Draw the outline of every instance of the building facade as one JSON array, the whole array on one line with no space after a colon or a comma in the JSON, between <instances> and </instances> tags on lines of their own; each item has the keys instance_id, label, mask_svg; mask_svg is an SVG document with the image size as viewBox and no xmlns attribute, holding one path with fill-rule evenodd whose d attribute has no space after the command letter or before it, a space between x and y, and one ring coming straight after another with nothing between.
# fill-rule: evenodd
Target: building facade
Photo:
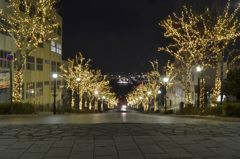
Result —
<instances>
[{"instance_id":1,"label":"building facade","mask_svg":"<svg viewBox=\"0 0 240 159\"><path fill-rule=\"evenodd\" d=\"M56 12L57 16L57 20L59 21L61 27L56 31L56 35L58 40L46 42L39 47L35 50L27 57L25 67L23 73L23 102L34 103L32 104L50 106L53 101L53 88L54 82L52 76L53 73L60 73L59 67L62 62L62 18ZM10 65L7 59L7 55L10 54L14 55L15 51L15 46L13 41L10 36L6 35L7 34L0 33L0 103L6 102L10 102ZM57 78L57 103L60 104L61 98L61 80ZM7 2L3 1L0 1L0 8L3 8L7 6Z\"/></svg>"}]
</instances>

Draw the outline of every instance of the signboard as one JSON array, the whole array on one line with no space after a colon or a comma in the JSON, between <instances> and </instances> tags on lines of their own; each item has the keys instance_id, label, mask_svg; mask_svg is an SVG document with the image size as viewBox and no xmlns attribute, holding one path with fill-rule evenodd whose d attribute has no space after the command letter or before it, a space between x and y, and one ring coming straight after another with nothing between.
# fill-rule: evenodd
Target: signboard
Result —
<instances>
[{"instance_id":1,"label":"signboard","mask_svg":"<svg viewBox=\"0 0 240 159\"><path fill-rule=\"evenodd\" d=\"M10 73L8 72L1 72L0 70L0 89L5 89L9 88L10 84Z\"/></svg>"}]
</instances>

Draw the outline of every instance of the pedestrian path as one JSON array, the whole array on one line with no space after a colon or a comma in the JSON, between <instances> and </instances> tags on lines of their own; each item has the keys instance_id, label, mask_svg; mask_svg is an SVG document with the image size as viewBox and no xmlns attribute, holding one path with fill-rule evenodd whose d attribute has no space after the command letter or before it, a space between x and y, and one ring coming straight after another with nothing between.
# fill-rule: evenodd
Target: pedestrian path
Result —
<instances>
[{"instance_id":1,"label":"pedestrian path","mask_svg":"<svg viewBox=\"0 0 240 159\"><path fill-rule=\"evenodd\" d=\"M26 125L10 125L0 126L0 159L163 159L177 158L192 159L217 159L222 158L227 159L236 158L240 158L240 124L234 124L163 124L165 123L157 124L129 124L116 124L106 123L104 124L54 124L48 125L44 124Z\"/></svg>"}]
</instances>

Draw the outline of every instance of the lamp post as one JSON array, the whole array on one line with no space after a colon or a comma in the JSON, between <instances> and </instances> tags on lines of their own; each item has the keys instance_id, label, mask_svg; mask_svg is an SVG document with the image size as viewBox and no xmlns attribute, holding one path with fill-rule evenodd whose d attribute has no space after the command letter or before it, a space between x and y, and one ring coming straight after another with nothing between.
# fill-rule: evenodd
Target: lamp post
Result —
<instances>
[{"instance_id":1,"label":"lamp post","mask_svg":"<svg viewBox=\"0 0 240 159\"><path fill-rule=\"evenodd\" d=\"M102 112L103 110L103 104L106 97L104 95L102 98L101 109Z\"/></svg>"},{"instance_id":2,"label":"lamp post","mask_svg":"<svg viewBox=\"0 0 240 159\"><path fill-rule=\"evenodd\" d=\"M164 91L165 89L164 94L164 110L166 114L167 108L167 84L169 80L168 76L167 78L166 76L164 79L163 77L164 87Z\"/></svg>"},{"instance_id":3,"label":"lamp post","mask_svg":"<svg viewBox=\"0 0 240 159\"><path fill-rule=\"evenodd\" d=\"M78 90L77 94L78 98L77 96L78 101L77 99L78 105L79 108L80 106L80 91L79 84L81 79L78 77L77 79L76 77L77 87L78 87L77 92Z\"/></svg>"},{"instance_id":4,"label":"lamp post","mask_svg":"<svg viewBox=\"0 0 240 159\"><path fill-rule=\"evenodd\" d=\"M94 105L95 108L93 109L97 110L98 108L98 96L99 92L96 90L94 91L95 97L95 102L94 103L95 107Z\"/></svg>"},{"instance_id":5,"label":"lamp post","mask_svg":"<svg viewBox=\"0 0 240 159\"><path fill-rule=\"evenodd\" d=\"M199 109L200 105L200 84L201 86L200 82L201 78L200 80L200 75L202 71L203 70L201 66L197 66L196 69L196 70L198 74L198 91L197 89L198 92L197 97L198 95L197 100L197 106Z\"/></svg>"},{"instance_id":6,"label":"lamp post","mask_svg":"<svg viewBox=\"0 0 240 159\"><path fill-rule=\"evenodd\" d=\"M13 77L12 73L13 75L13 70L12 66L13 58L14 58L12 54L8 54L7 57L7 59L9 63L10 71L9 70L10 78L10 100L11 108L12 110L13 96Z\"/></svg>"},{"instance_id":7,"label":"lamp post","mask_svg":"<svg viewBox=\"0 0 240 159\"><path fill-rule=\"evenodd\" d=\"M148 96L148 105L147 109L148 107L147 111L149 111L150 99L150 97L152 93L153 92L149 91L147 92Z\"/></svg>"},{"instance_id":8,"label":"lamp post","mask_svg":"<svg viewBox=\"0 0 240 159\"><path fill-rule=\"evenodd\" d=\"M58 74L56 73L55 72L52 76L54 80L54 91L53 95L54 99L53 106L53 113L55 116L56 112L56 95L57 97L56 91Z\"/></svg>"}]
</instances>

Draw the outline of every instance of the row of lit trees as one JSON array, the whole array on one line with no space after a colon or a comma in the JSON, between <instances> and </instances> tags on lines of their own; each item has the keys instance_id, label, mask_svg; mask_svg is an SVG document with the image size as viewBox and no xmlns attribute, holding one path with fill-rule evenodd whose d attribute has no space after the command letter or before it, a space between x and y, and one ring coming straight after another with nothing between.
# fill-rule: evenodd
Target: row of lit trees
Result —
<instances>
[{"instance_id":1,"label":"row of lit trees","mask_svg":"<svg viewBox=\"0 0 240 159\"><path fill-rule=\"evenodd\" d=\"M10 84L11 88L11 101L16 102L21 102L22 98L23 71L26 62L26 58L32 53L41 45L45 42L55 40L57 40L56 30L59 29L60 26L56 16L56 8L57 0L9 0L5 3L8 3L8 6L0 11L0 31L5 33L10 36L13 40L16 47L14 51L15 53L13 61L10 62L13 63L15 68L16 68L13 73L13 83ZM11 69L12 70L13 65L10 65Z\"/></svg>"},{"instance_id":2,"label":"row of lit trees","mask_svg":"<svg viewBox=\"0 0 240 159\"><path fill-rule=\"evenodd\" d=\"M159 70L159 65L157 61L153 61L155 62L151 62L152 68L151 72L146 73L146 81L143 82L134 89L127 97L128 103L138 109L142 106L144 111L149 111L149 107L153 101L154 111L156 111L159 109L157 97L162 93L165 93L165 98L167 89L170 85L170 83L172 80L174 76L173 71L173 65L169 63L168 64L165 69L166 74L164 78L161 77ZM164 91L161 91L161 88L164 88ZM166 101L164 101L165 105L166 108Z\"/></svg>"},{"instance_id":3,"label":"row of lit trees","mask_svg":"<svg viewBox=\"0 0 240 159\"><path fill-rule=\"evenodd\" d=\"M238 56L233 57L234 51L226 52L226 51L230 46L231 44L232 46L240 34L240 25L238 17L239 5L235 10L231 12L230 9L230 2L228 2L223 12L219 15L212 16L209 9L206 9L201 15L193 11L192 8L183 7L181 14L174 13L165 20L160 22L160 26L164 28L165 30L164 36L170 39L172 43L167 46L159 48L159 51L166 52L175 58L175 61L173 65L175 67L174 71L178 78L182 83L184 87L185 95L185 103L191 103L192 99L191 98L190 87L193 70L196 66L200 66L204 70L211 68L212 69L216 69L215 87L213 89L212 103L216 104L217 98L221 92L222 79L223 75L223 67L224 57L227 56L229 61L227 61L228 67L240 57ZM202 85L205 83L204 78L201 87L205 87Z\"/></svg>"},{"instance_id":4,"label":"row of lit trees","mask_svg":"<svg viewBox=\"0 0 240 159\"><path fill-rule=\"evenodd\" d=\"M90 110L94 109L98 111L98 105L99 101L101 102L100 106L102 112L104 109L104 103L107 104L107 108L112 108L112 106L116 105L116 98L115 94L111 92L111 88L107 79L106 81L106 76L103 76L99 70L95 70L90 68L90 60L83 57L81 53L74 58L76 59L69 59L67 63L62 65L60 68L62 71L61 77L62 77L66 84L66 87L71 90L72 95L71 98L71 105L73 109L77 107L81 110L83 109L83 105L89 109ZM75 102L76 98L75 98L77 93L77 102ZM74 104L78 103L78 105Z\"/></svg>"}]
</instances>

